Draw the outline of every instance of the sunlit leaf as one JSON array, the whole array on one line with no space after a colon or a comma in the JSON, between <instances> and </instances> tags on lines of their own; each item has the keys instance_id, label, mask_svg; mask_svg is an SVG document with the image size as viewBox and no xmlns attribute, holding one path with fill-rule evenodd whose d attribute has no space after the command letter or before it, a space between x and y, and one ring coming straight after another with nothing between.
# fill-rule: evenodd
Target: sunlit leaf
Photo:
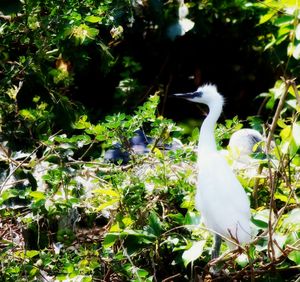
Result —
<instances>
[{"instance_id":1,"label":"sunlit leaf","mask_svg":"<svg viewBox=\"0 0 300 282\"><path fill-rule=\"evenodd\" d=\"M52 155L48 155L45 159L45 161L56 164L59 164L61 160L59 156L58 155L50 154Z\"/></svg>"},{"instance_id":2,"label":"sunlit leaf","mask_svg":"<svg viewBox=\"0 0 300 282\"><path fill-rule=\"evenodd\" d=\"M191 211L188 211L185 216L184 224L187 225L199 225L200 223L200 218L199 214L196 213Z\"/></svg>"},{"instance_id":3,"label":"sunlit leaf","mask_svg":"<svg viewBox=\"0 0 300 282\"><path fill-rule=\"evenodd\" d=\"M20 115L25 119L32 121L35 121L37 118L34 114L32 110L24 109L23 109L19 111Z\"/></svg>"},{"instance_id":4,"label":"sunlit leaf","mask_svg":"<svg viewBox=\"0 0 300 282\"><path fill-rule=\"evenodd\" d=\"M120 196L119 193L118 193L115 191L111 189L97 189L93 190L93 193L103 195L108 195L114 197L118 197Z\"/></svg>"},{"instance_id":5,"label":"sunlit leaf","mask_svg":"<svg viewBox=\"0 0 300 282\"><path fill-rule=\"evenodd\" d=\"M236 261L239 266L244 267L249 263L249 260L247 255L243 253L244 254L240 254L237 258Z\"/></svg>"},{"instance_id":6,"label":"sunlit leaf","mask_svg":"<svg viewBox=\"0 0 300 282\"><path fill-rule=\"evenodd\" d=\"M300 208L295 208L287 215L282 224L283 226L284 227L291 230L291 231L294 230L298 231L300 227Z\"/></svg>"},{"instance_id":7,"label":"sunlit leaf","mask_svg":"<svg viewBox=\"0 0 300 282\"><path fill-rule=\"evenodd\" d=\"M289 139L290 136L291 138L292 130L291 126L286 126L282 131L281 129L280 135L283 140Z\"/></svg>"},{"instance_id":8,"label":"sunlit leaf","mask_svg":"<svg viewBox=\"0 0 300 282\"><path fill-rule=\"evenodd\" d=\"M159 236L161 233L162 229L161 222L156 213L152 212L149 217L149 222L150 230L151 230L150 232L156 236Z\"/></svg>"},{"instance_id":9,"label":"sunlit leaf","mask_svg":"<svg viewBox=\"0 0 300 282\"><path fill-rule=\"evenodd\" d=\"M14 189L8 189L1 193L1 200L4 201L17 196L18 194L18 190Z\"/></svg>"},{"instance_id":10,"label":"sunlit leaf","mask_svg":"<svg viewBox=\"0 0 300 282\"><path fill-rule=\"evenodd\" d=\"M292 251L290 254L289 252L288 258L294 262L298 265L300 265L300 252L299 250L296 250Z\"/></svg>"},{"instance_id":11,"label":"sunlit leaf","mask_svg":"<svg viewBox=\"0 0 300 282\"><path fill-rule=\"evenodd\" d=\"M292 160L292 164L298 167L300 167L300 156L295 156Z\"/></svg>"},{"instance_id":12,"label":"sunlit leaf","mask_svg":"<svg viewBox=\"0 0 300 282\"><path fill-rule=\"evenodd\" d=\"M273 236L273 240L276 241L276 245L274 242L273 247L273 248L275 252L275 257L278 258L283 254L282 250L284 249L284 245L286 241L287 237L287 235L278 234L274 234Z\"/></svg>"},{"instance_id":13,"label":"sunlit leaf","mask_svg":"<svg viewBox=\"0 0 300 282\"><path fill-rule=\"evenodd\" d=\"M287 202L289 201L290 204L295 203L295 200L293 198L289 199L289 197L285 195L278 192L277 193L276 192L274 196L275 198L276 199L281 200L281 201L286 203Z\"/></svg>"},{"instance_id":14,"label":"sunlit leaf","mask_svg":"<svg viewBox=\"0 0 300 282\"><path fill-rule=\"evenodd\" d=\"M300 40L300 24L298 24L296 28L295 35L296 35L296 39L299 40Z\"/></svg>"},{"instance_id":15,"label":"sunlit leaf","mask_svg":"<svg viewBox=\"0 0 300 282\"><path fill-rule=\"evenodd\" d=\"M292 134L295 142L297 146L300 146L300 124L298 123L294 123L292 129Z\"/></svg>"},{"instance_id":16,"label":"sunlit leaf","mask_svg":"<svg viewBox=\"0 0 300 282\"><path fill-rule=\"evenodd\" d=\"M296 112L300 112L300 106L298 104L296 99L290 99L285 102L292 108L296 110L298 111Z\"/></svg>"},{"instance_id":17,"label":"sunlit leaf","mask_svg":"<svg viewBox=\"0 0 300 282\"><path fill-rule=\"evenodd\" d=\"M191 262L195 261L197 259L202 255L204 246L205 246L206 242L206 240L203 240L199 241L193 242L192 246L187 250L183 252L182 257L185 267Z\"/></svg>"},{"instance_id":18,"label":"sunlit leaf","mask_svg":"<svg viewBox=\"0 0 300 282\"><path fill-rule=\"evenodd\" d=\"M195 24L194 22L186 18L179 20L179 23L181 27L182 31L183 34L182 35L189 31L192 29L193 29L193 28Z\"/></svg>"},{"instance_id":19,"label":"sunlit leaf","mask_svg":"<svg viewBox=\"0 0 300 282\"><path fill-rule=\"evenodd\" d=\"M257 226L263 229L266 229L268 227L268 223L267 223L264 221L258 219L252 218L251 221Z\"/></svg>"},{"instance_id":20,"label":"sunlit leaf","mask_svg":"<svg viewBox=\"0 0 300 282\"><path fill-rule=\"evenodd\" d=\"M267 14L263 15L260 19L259 24L263 24L269 21L277 12L276 10L270 10Z\"/></svg>"},{"instance_id":21,"label":"sunlit leaf","mask_svg":"<svg viewBox=\"0 0 300 282\"><path fill-rule=\"evenodd\" d=\"M169 214L168 217L169 217L173 220L179 224L184 224L184 220L185 218L181 213L178 213L174 214Z\"/></svg>"},{"instance_id":22,"label":"sunlit leaf","mask_svg":"<svg viewBox=\"0 0 300 282\"><path fill-rule=\"evenodd\" d=\"M140 278L144 278L148 276L149 272L143 269L139 269L138 268L137 273Z\"/></svg>"},{"instance_id":23,"label":"sunlit leaf","mask_svg":"<svg viewBox=\"0 0 300 282\"><path fill-rule=\"evenodd\" d=\"M89 17L88 15L85 19L85 21L92 23L96 23L101 21L102 18L97 16L91 15Z\"/></svg>"},{"instance_id":24,"label":"sunlit leaf","mask_svg":"<svg viewBox=\"0 0 300 282\"><path fill-rule=\"evenodd\" d=\"M251 221L258 227L264 229L266 229L268 227L269 217L269 211L268 209L264 209L259 211L251 217Z\"/></svg>"},{"instance_id":25,"label":"sunlit leaf","mask_svg":"<svg viewBox=\"0 0 300 282\"><path fill-rule=\"evenodd\" d=\"M120 235L119 233L107 233L105 237L104 236L103 244L102 242L103 247L108 248L114 245L115 241L116 242Z\"/></svg>"},{"instance_id":26,"label":"sunlit leaf","mask_svg":"<svg viewBox=\"0 0 300 282\"><path fill-rule=\"evenodd\" d=\"M111 208L114 207L115 204L119 202L119 199L112 199L110 200L109 200L98 206L96 210L99 211L100 211L106 208L111 207Z\"/></svg>"},{"instance_id":27,"label":"sunlit leaf","mask_svg":"<svg viewBox=\"0 0 300 282\"><path fill-rule=\"evenodd\" d=\"M294 18L294 16L292 15L281 15L281 16L276 18L274 22L277 26L288 25L293 24Z\"/></svg>"},{"instance_id":28,"label":"sunlit leaf","mask_svg":"<svg viewBox=\"0 0 300 282\"><path fill-rule=\"evenodd\" d=\"M46 197L45 193L38 191L32 191L31 193L30 191L30 196L34 198L36 201L45 199Z\"/></svg>"},{"instance_id":29,"label":"sunlit leaf","mask_svg":"<svg viewBox=\"0 0 300 282\"><path fill-rule=\"evenodd\" d=\"M27 256L25 257L32 258L40 254L40 252L36 250L27 250L25 254Z\"/></svg>"},{"instance_id":30,"label":"sunlit leaf","mask_svg":"<svg viewBox=\"0 0 300 282\"><path fill-rule=\"evenodd\" d=\"M293 53L293 57L298 60L300 57L300 44L299 44L294 48Z\"/></svg>"},{"instance_id":31,"label":"sunlit leaf","mask_svg":"<svg viewBox=\"0 0 300 282\"><path fill-rule=\"evenodd\" d=\"M279 127L284 128L286 127L285 121L282 119L278 119L277 124Z\"/></svg>"}]
</instances>

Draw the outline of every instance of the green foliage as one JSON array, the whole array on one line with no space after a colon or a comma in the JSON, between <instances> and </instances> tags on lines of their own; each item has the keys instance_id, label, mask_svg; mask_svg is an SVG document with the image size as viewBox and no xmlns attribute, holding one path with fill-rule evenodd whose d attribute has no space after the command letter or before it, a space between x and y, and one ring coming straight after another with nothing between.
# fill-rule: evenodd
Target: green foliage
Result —
<instances>
[{"instance_id":1,"label":"green foliage","mask_svg":"<svg viewBox=\"0 0 300 282\"><path fill-rule=\"evenodd\" d=\"M176 1L97 1L48 1L28 0L13 8L12 14L0 15L0 80L0 130L1 134L0 155L0 234L1 281L97 281L162 281L173 276L181 281L188 281L207 273L212 244L212 235L200 224L201 216L194 207L196 153L194 149L199 135L198 129L181 129L173 122L159 114L160 103L165 103L169 85L159 85L159 79L154 79L150 90L145 91L145 79L141 78L145 70L143 59L122 48L123 39L129 40L131 33L162 40L164 31L174 20L179 7ZM225 279L293 281L298 278L291 271L300 267L300 221L299 198L300 136L298 79L299 71L299 8L293 1L205 1L199 2L191 1L187 3L195 26L194 32L200 31L202 38L207 38L217 20L229 28L236 37L238 26L249 20L256 24L254 41L244 48L275 52L280 59L278 71L283 77L274 79L274 87L259 96L265 103L262 109L268 117L264 126L260 117L249 117L248 122L252 127L266 132L265 155L254 158L254 176L245 169L236 172L251 199L253 232L256 237L251 244L238 252L230 251L224 242L221 253L229 252L217 265L226 275ZM88 71L95 60L99 66L99 78L115 76L113 94L118 112L106 114L101 120L89 113L72 95L76 92L81 75ZM232 133L244 126L237 116L218 125L216 135L219 147L223 150ZM139 154L132 150L130 141L141 129L151 141L147 146L147 153ZM105 152L117 144L122 152L128 152L129 163L118 162L114 164L105 160ZM165 149L187 133L186 143L171 150ZM123 110L128 105L133 105L130 111ZM100 95L107 95L103 89ZM229 162L234 162L228 154Z\"/></svg>"}]
</instances>

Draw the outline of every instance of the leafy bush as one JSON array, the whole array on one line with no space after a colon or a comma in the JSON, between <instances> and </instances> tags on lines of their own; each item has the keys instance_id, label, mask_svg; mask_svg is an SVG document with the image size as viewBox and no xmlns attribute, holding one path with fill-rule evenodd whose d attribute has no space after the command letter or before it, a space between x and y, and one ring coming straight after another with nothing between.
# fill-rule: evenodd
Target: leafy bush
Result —
<instances>
[{"instance_id":1,"label":"leafy bush","mask_svg":"<svg viewBox=\"0 0 300 282\"><path fill-rule=\"evenodd\" d=\"M172 75L165 70L145 80L142 74L148 66L142 58L124 47L133 34L150 42L167 40L165 31L178 20L179 3L154 1L145 2L134 1L129 5L127 1L61 1L29 1L22 2L15 14L1 16L0 28L1 68L0 101L1 133L0 156L0 235L1 259L0 280L7 281L169 281L210 280L209 268L214 263L220 271L220 279L246 281L255 279L264 280L292 281L297 279L300 261L299 156L300 137L298 80L299 8L289 1L263 1L256 3L241 1L225 1L187 2L195 27L190 33L206 31L202 38L208 38L209 32L222 22L237 37L237 28L249 21L256 23L254 41L245 47L274 52L280 57L279 76L274 78L274 87L259 96L263 99L260 111L267 116L265 124L259 117L248 117L248 123L265 131L265 154L256 156L254 177L245 170L238 171L238 176L251 200L253 229L256 236L251 244L236 251L229 251L226 244L222 244L222 256L216 263L210 260L212 236L200 222L201 216L194 208L195 163L196 159L195 148L198 137L198 129L193 130L189 138L183 138L183 130L172 121L160 115L165 109ZM95 72L99 83L104 81L105 87L99 92L104 102L99 114L89 112L79 101L80 81ZM236 117L219 124L215 132L220 150L224 147L231 134L242 127L243 123ZM105 106L106 95L113 95L115 113ZM94 104L97 95L90 85L83 89L93 98L89 103ZM118 150L119 157L110 162L106 155L109 150ZM133 140L138 137L141 131L144 139L137 148L133 148ZM130 111L124 111L124 105L131 106ZM109 83L113 90L106 93ZM179 44L181 37L171 46ZM147 89L149 81L154 84Z\"/></svg>"}]
</instances>

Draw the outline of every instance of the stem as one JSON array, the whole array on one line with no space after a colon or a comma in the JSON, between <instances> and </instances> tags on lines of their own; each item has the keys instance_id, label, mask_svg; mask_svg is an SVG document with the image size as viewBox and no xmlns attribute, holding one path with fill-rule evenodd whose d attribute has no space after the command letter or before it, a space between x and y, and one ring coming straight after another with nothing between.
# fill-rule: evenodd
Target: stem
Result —
<instances>
[{"instance_id":1,"label":"stem","mask_svg":"<svg viewBox=\"0 0 300 282\"><path fill-rule=\"evenodd\" d=\"M269 226L268 231L269 231L268 254L269 258L273 263L276 258L275 257L275 252L273 244L273 233L275 229L272 223L272 215L275 211L274 206L274 202L275 204L274 198L276 187L277 174L272 175L271 165L269 157L268 157L268 162L271 191L269 207L270 208L268 224ZM266 152L267 156L269 156L269 153L272 139L273 139L274 134L280 114L284 105L286 97L287 97L288 91L291 85L295 84L295 79L290 80L286 80L282 78L285 84L285 90L282 96L281 96L275 112L267 139L266 144ZM256 190L257 192L257 187Z\"/></svg>"},{"instance_id":2,"label":"stem","mask_svg":"<svg viewBox=\"0 0 300 282\"><path fill-rule=\"evenodd\" d=\"M266 146L266 151L268 155L268 151L269 153L271 143L275 130L276 129L278 120L282 109L289 89L291 85L295 84L294 79L290 80L285 80L283 77L282 79L284 80L285 84L285 90L279 101L272 123L270 129L267 139Z\"/></svg>"},{"instance_id":3,"label":"stem","mask_svg":"<svg viewBox=\"0 0 300 282\"><path fill-rule=\"evenodd\" d=\"M271 193L269 206L270 210L269 212L268 227L269 235L268 250L268 255L272 263L275 258L275 252L273 244L273 233L274 229L272 225L272 215L274 207L274 203L275 185L275 174L273 178L271 167L269 161L269 175L270 179Z\"/></svg>"},{"instance_id":4,"label":"stem","mask_svg":"<svg viewBox=\"0 0 300 282\"><path fill-rule=\"evenodd\" d=\"M293 90L294 90L298 106L300 106L300 96L296 85L293 81L292 86Z\"/></svg>"},{"instance_id":5,"label":"stem","mask_svg":"<svg viewBox=\"0 0 300 282\"><path fill-rule=\"evenodd\" d=\"M299 96L297 90L296 84L295 83L295 79L287 80L286 81L283 77L282 79L285 84L285 90L278 103L275 114L270 127L270 130L267 137L266 146L266 154L268 155L270 150L271 144L277 124L282 109L290 86L292 86L295 92L297 97ZM258 189L260 178L256 178L253 190L253 195L255 208L259 207L258 206ZM263 167L262 165L259 165L257 172L257 175L260 175L262 173Z\"/></svg>"},{"instance_id":6,"label":"stem","mask_svg":"<svg viewBox=\"0 0 300 282\"><path fill-rule=\"evenodd\" d=\"M82 155L83 156L80 156L79 160L81 161L91 149L95 143L96 141L96 139L93 139L91 143L87 149Z\"/></svg>"},{"instance_id":7,"label":"stem","mask_svg":"<svg viewBox=\"0 0 300 282\"><path fill-rule=\"evenodd\" d=\"M160 134L158 138L154 141L151 151L151 153L153 153L155 149L158 145L159 141L163 140L163 136L166 132L167 130L167 126L164 126L162 129Z\"/></svg>"},{"instance_id":8,"label":"stem","mask_svg":"<svg viewBox=\"0 0 300 282\"><path fill-rule=\"evenodd\" d=\"M165 90L163 94L164 95L162 103L161 115L163 116L165 111L165 107L167 100L168 95L170 86L172 82L173 78L172 73L169 78L168 82L165 88Z\"/></svg>"}]
</instances>

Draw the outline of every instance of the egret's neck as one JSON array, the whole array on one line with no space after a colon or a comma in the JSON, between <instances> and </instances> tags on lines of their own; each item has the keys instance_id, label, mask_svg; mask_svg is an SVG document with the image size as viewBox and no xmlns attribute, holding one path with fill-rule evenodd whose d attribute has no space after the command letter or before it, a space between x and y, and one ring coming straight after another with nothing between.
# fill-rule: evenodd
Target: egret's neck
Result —
<instances>
[{"instance_id":1,"label":"egret's neck","mask_svg":"<svg viewBox=\"0 0 300 282\"><path fill-rule=\"evenodd\" d=\"M217 150L214 132L215 126L216 123L222 111L223 101L221 98L220 101L215 102L213 105L209 105L209 113L207 117L205 119L201 127L200 132L198 147L198 151L201 155L201 151L215 151Z\"/></svg>"}]
</instances>

